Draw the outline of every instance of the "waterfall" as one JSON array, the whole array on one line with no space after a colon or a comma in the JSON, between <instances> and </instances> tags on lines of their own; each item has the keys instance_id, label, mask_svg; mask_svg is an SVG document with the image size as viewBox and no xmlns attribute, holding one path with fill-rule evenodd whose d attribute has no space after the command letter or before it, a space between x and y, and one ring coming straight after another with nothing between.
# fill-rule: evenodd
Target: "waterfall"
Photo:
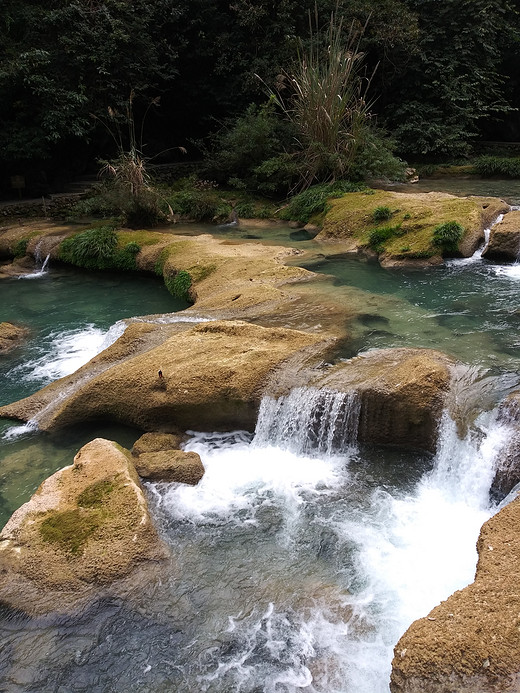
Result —
<instances>
[{"instance_id":1,"label":"waterfall","mask_svg":"<svg viewBox=\"0 0 520 693\"><path fill-rule=\"evenodd\" d=\"M492 228L503 220L504 215L503 213L498 215L496 219L490 224L490 226L484 229L484 241L470 257L459 259L449 260L446 264L450 266L457 266L473 264L482 260L483 253L484 253L488 246Z\"/></svg>"},{"instance_id":2,"label":"waterfall","mask_svg":"<svg viewBox=\"0 0 520 693\"><path fill-rule=\"evenodd\" d=\"M324 389L302 387L293 389L289 394L278 399L264 397L261 403L253 445L259 447L269 445L291 450L298 454L318 454L327 456L353 449L356 445L360 408L360 398L355 391L345 393Z\"/></svg>"}]
</instances>

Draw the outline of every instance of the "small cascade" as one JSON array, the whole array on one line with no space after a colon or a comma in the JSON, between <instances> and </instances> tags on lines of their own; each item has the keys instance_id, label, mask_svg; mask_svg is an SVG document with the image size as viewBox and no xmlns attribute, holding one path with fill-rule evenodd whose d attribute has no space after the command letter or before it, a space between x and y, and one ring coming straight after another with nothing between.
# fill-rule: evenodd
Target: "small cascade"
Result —
<instances>
[{"instance_id":1,"label":"small cascade","mask_svg":"<svg viewBox=\"0 0 520 693\"><path fill-rule=\"evenodd\" d=\"M472 256L466 258L450 260L447 264L451 266L462 266L469 265L482 260L483 253L484 253L488 246L492 228L503 220L505 214L499 214L495 220L484 230L484 243L474 252Z\"/></svg>"},{"instance_id":2,"label":"small cascade","mask_svg":"<svg viewBox=\"0 0 520 693\"><path fill-rule=\"evenodd\" d=\"M360 397L355 391L344 393L325 389L303 388L294 388L288 395L275 399L265 396L261 403L253 445L260 447L270 445L305 455L314 454L330 456L336 453L351 450L356 447L360 408Z\"/></svg>"}]
</instances>

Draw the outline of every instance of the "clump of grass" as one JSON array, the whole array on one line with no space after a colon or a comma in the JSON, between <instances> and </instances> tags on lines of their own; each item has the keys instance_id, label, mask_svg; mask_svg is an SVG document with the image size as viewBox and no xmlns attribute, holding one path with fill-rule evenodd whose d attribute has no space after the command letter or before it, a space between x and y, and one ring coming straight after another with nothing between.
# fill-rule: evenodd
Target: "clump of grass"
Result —
<instances>
[{"instance_id":1,"label":"clump of grass","mask_svg":"<svg viewBox=\"0 0 520 693\"><path fill-rule=\"evenodd\" d=\"M13 255L15 259L26 256L29 239L23 238L25 239L19 239L14 245L12 249Z\"/></svg>"},{"instance_id":2,"label":"clump of grass","mask_svg":"<svg viewBox=\"0 0 520 693\"><path fill-rule=\"evenodd\" d=\"M173 274L164 276L164 282L169 292L175 297L184 300L189 301L189 293L192 283L192 277L189 272L185 270L182 270Z\"/></svg>"},{"instance_id":3,"label":"clump of grass","mask_svg":"<svg viewBox=\"0 0 520 693\"><path fill-rule=\"evenodd\" d=\"M379 223L383 221L386 221L390 219L392 215L391 209L387 206L378 206L372 213L372 218L375 223Z\"/></svg>"},{"instance_id":4,"label":"clump of grass","mask_svg":"<svg viewBox=\"0 0 520 693\"><path fill-rule=\"evenodd\" d=\"M384 244L391 238L403 235L404 232L400 226L388 226L384 227L379 227L370 231L369 238L369 246L378 253L384 249Z\"/></svg>"},{"instance_id":5,"label":"clump of grass","mask_svg":"<svg viewBox=\"0 0 520 693\"><path fill-rule=\"evenodd\" d=\"M480 156L474 163L474 167L477 173L483 177L493 177L516 178L520 178L520 157L508 157L486 156Z\"/></svg>"},{"instance_id":6,"label":"clump of grass","mask_svg":"<svg viewBox=\"0 0 520 693\"><path fill-rule=\"evenodd\" d=\"M118 238L113 226L102 226L90 229L65 239L59 246L59 260L90 270L103 270L112 269L124 271L137 270L136 257L141 248L134 242L130 242L122 248L118 248Z\"/></svg>"},{"instance_id":7,"label":"clump of grass","mask_svg":"<svg viewBox=\"0 0 520 693\"><path fill-rule=\"evenodd\" d=\"M449 221L435 227L433 234L432 243L435 246L439 248L444 252L454 252L458 250L458 245L464 234L464 227L459 223L455 221Z\"/></svg>"},{"instance_id":8,"label":"clump of grass","mask_svg":"<svg viewBox=\"0 0 520 693\"><path fill-rule=\"evenodd\" d=\"M329 199L340 197L345 193L352 192L360 192L366 187L360 183L353 183L349 181L337 181L333 183L326 183L313 186L294 196L284 208L278 213L278 217L283 220L292 220L306 223L310 221L311 217L325 213L330 208Z\"/></svg>"}]
</instances>

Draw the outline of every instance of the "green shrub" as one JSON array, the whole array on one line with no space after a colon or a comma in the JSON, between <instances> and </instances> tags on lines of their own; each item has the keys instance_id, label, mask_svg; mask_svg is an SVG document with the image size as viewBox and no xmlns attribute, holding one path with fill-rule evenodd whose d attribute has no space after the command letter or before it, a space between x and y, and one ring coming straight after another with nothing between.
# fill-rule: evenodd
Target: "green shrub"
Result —
<instances>
[{"instance_id":1,"label":"green shrub","mask_svg":"<svg viewBox=\"0 0 520 693\"><path fill-rule=\"evenodd\" d=\"M313 186L293 197L285 207L278 213L278 217L283 220L295 220L306 224L313 216L326 212L329 208L328 201L330 198L339 197L348 192L358 192L364 189L365 185L358 183L353 183L349 181L337 181L333 183L321 184Z\"/></svg>"},{"instance_id":2,"label":"green shrub","mask_svg":"<svg viewBox=\"0 0 520 693\"><path fill-rule=\"evenodd\" d=\"M213 191L199 190L180 190L167 197L167 201L174 213L183 217L187 217L196 221L211 221L216 216L220 201Z\"/></svg>"},{"instance_id":3,"label":"green shrub","mask_svg":"<svg viewBox=\"0 0 520 693\"><path fill-rule=\"evenodd\" d=\"M174 274L164 276L164 282L168 290L174 297L188 301L189 299L189 292L192 282L192 278L189 272L182 270Z\"/></svg>"},{"instance_id":4,"label":"green shrub","mask_svg":"<svg viewBox=\"0 0 520 693\"><path fill-rule=\"evenodd\" d=\"M508 157L482 156L475 161L474 166L477 173L483 177L493 177L516 178L520 178L520 157Z\"/></svg>"},{"instance_id":5,"label":"green shrub","mask_svg":"<svg viewBox=\"0 0 520 693\"><path fill-rule=\"evenodd\" d=\"M377 252L381 252L383 250L385 242L391 238L403 235L404 233L400 226L388 226L386 227L381 227L371 230L369 236L369 246Z\"/></svg>"},{"instance_id":6,"label":"green shrub","mask_svg":"<svg viewBox=\"0 0 520 693\"><path fill-rule=\"evenodd\" d=\"M136 257L140 250L140 246L134 242L130 242L122 248L117 249L118 241L117 235L113 227L103 226L98 228L93 228L65 239L59 246L59 260L84 268L92 270L104 270L111 269L127 271L127 270L137 270Z\"/></svg>"},{"instance_id":7,"label":"green shrub","mask_svg":"<svg viewBox=\"0 0 520 693\"><path fill-rule=\"evenodd\" d=\"M239 218L255 218L255 208L253 202L240 202L235 206L234 210Z\"/></svg>"},{"instance_id":8,"label":"green shrub","mask_svg":"<svg viewBox=\"0 0 520 693\"><path fill-rule=\"evenodd\" d=\"M464 227L459 223L455 221L450 221L439 225L434 229L432 241L433 245L447 252L454 252L458 250L458 245L464 234Z\"/></svg>"},{"instance_id":9,"label":"green shrub","mask_svg":"<svg viewBox=\"0 0 520 693\"><path fill-rule=\"evenodd\" d=\"M25 256L27 252L27 248L29 239L19 239L14 245L12 249L13 254L14 258L20 258Z\"/></svg>"},{"instance_id":10,"label":"green shrub","mask_svg":"<svg viewBox=\"0 0 520 693\"><path fill-rule=\"evenodd\" d=\"M378 206L372 213L372 218L374 222L378 223L382 221L385 221L391 218L392 212L390 208L386 206Z\"/></svg>"}]
</instances>

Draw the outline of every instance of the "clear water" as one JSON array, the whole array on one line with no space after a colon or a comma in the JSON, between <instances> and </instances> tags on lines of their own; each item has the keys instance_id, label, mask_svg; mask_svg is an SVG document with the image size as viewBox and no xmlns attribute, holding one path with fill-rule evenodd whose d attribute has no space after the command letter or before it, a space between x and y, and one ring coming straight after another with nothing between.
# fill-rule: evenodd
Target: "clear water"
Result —
<instances>
[{"instance_id":1,"label":"clear water","mask_svg":"<svg viewBox=\"0 0 520 693\"><path fill-rule=\"evenodd\" d=\"M0 688L10 692L167 693L387 693L393 646L410 623L473 578L476 561L475 543L481 524L496 510L487 499L496 459L510 432L496 421L493 408L501 390L492 374L485 380L477 368L454 375L454 399L468 411L488 410L471 419L462 441L450 416L444 416L436 458L358 447L355 437L356 400L302 388L281 402L264 400L256 436L241 432L222 434L195 432L187 448L200 453L207 472L197 488L173 484L147 484L147 491L160 533L173 550L163 581L144 586L127 601L106 597L73 618L50 616L31 618L4 608L0 615ZM359 321L356 348L409 343L468 354L470 364L482 354L502 369L515 363L515 353L484 334L483 324L503 325L504 338L514 340L514 330L501 301L514 300L515 279L483 264L398 275L368 263L332 257L319 268L338 277L326 286L339 300L356 299L367 308ZM51 273L32 280L1 283L3 319L31 324L34 333L28 345L3 359L1 402L24 396L88 359L100 347L110 325L125 316L174 310L171 297L156 282L148 295L141 280ZM35 432L0 439L1 511L5 519L54 470L71 462L74 451L98 434L130 446L139 433L130 429L89 427L54 436ZM505 286L498 304L488 288ZM2 422L1 435L12 429L12 422ZM316 407L324 412L318 421L311 414Z\"/></svg>"},{"instance_id":2,"label":"clear water","mask_svg":"<svg viewBox=\"0 0 520 693\"><path fill-rule=\"evenodd\" d=\"M0 320L14 322L30 328L29 336L20 347L0 356L0 404L12 402L33 393L50 382L73 372L115 339L117 331L108 329L121 319L139 315L177 311L186 307L186 303L173 298L158 279L144 276L138 279L125 275L84 273L61 268L31 276L27 279L3 279L0 284L1 305ZM29 431L23 436L17 434L26 427L14 425L12 421L0 420L0 524L4 524L12 512L30 497L42 480L58 469L72 461L72 457L83 444L92 438L92 432L78 431L57 436L43 435ZM120 427L105 426L105 433L123 444L131 444L140 433Z\"/></svg>"},{"instance_id":3,"label":"clear water","mask_svg":"<svg viewBox=\"0 0 520 693\"><path fill-rule=\"evenodd\" d=\"M342 256L330 256L304 265L309 269L333 276L330 292L357 306L361 315L349 326L353 339L344 355L349 356L369 348L411 346L439 349L467 363L516 370L520 350L519 328L520 266L494 264L481 260L470 262L453 260L447 266L412 270L383 270L378 263Z\"/></svg>"}]
</instances>

